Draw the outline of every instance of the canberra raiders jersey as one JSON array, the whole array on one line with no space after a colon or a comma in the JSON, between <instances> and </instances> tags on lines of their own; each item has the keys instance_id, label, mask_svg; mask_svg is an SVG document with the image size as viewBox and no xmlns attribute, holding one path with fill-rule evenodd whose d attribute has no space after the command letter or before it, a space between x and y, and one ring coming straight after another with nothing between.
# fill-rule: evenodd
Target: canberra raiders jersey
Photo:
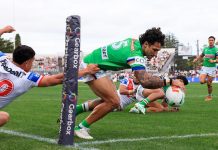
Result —
<instances>
[{"instance_id":1,"label":"canberra raiders jersey","mask_svg":"<svg viewBox=\"0 0 218 150\"><path fill-rule=\"evenodd\" d=\"M88 64L98 64L99 68L103 70L115 70L113 71L120 70L130 68L134 71L135 70L140 70L145 69L145 60L144 58L142 49L139 41L134 39L128 38L128 39L121 41L99 48L95 50L90 54L85 57L83 61ZM128 65L128 62L132 62L131 65L132 66Z\"/></svg>"},{"instance_id":2,"label":"canberra raiders jersey","mask_svg":"<svg viewBox=\"0 0 218 150\"><path fill-rule=\"evenodd\" d=\"M203 58L203 66L208 67L216 67L216 63L210 63L209 60L211 59L215 60L216 58L217 55L218 57L218 50L215 46L213 47L208 47L204 48L202 53L204 57Z\"/></svg>"},{"instance_id":3,"label":"canberra raiders jersey","mask_svg":"<svg viewBox=\"0 0 218 150\"><path fill-rule=\"evenodd\" d=\"M35 86L38 86L39 81L44 77L35 73L31 72L26 73L25 71L15 65L9 60L7 58L4 53L0 52L0 108L4 107L5 106L11 102L17 97L26 92L31 88Z\"/></svg>"},{"instance_id":4,"label":"canberra raiders jersey","mask_svg":"<svg viewBox=\"0 0 218 150\"><path fill-rule=\"evenodd\" d=\"M136 101L136 100L135 96L124 95L120 94L119 90L117 91L119 98L120 96L120 103L121 109L123 109L128 105L135 101ZM126 86L128 90L132 90L134 91L138 86L138 84L136 84L132 81L134 80L130 78L125 78L120 81L120 85L122 85Z\"/></svg>"}]
</instances>

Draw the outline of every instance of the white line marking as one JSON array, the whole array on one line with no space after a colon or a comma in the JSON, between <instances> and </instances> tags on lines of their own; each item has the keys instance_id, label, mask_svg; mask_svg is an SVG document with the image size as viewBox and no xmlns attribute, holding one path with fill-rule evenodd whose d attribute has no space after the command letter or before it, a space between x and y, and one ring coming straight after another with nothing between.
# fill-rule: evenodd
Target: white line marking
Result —
<instances>
[{"instance_id":1,"label":"white line marking","mask_svg":"<svg viewBox=\"0 0 218 150\"><path fill-rule=\"evenodd\" d=\"M53 144L58 144L57 141L59 140L55 139L47 138L36 135L28 134L24 133L11 130L4 129L0 129L0 133L3 133L16 136L22 137L30 139L33 139L39 141L48 143ZM80 146L76 143L74 143L74 146L66 146L64 147L71 148L77 148L81 150L98 150L98 149L91 147L89 148L85 148Z\"/></svg>"},{"instance_id":2,"label":"white line marking","mask_svg":"<svg viewBox=\"0 0 218 150\"><path fill-rule=\"evenodd\" d=\"M87 145L91 145L95 144L96 145L109 143L126 142L144 141L152 140L169 139L181 139L190 138L201 137L205 137L218 136L218 133L208 133L204 134L194 134L182 135L166 136L160 136L152 137L142 138L122 139L115 139L100 141L84 142L78 143L79 146Z\"/></svg>"},{"instance_id":3,"label":"white line marking","mask_svg":"<svg viewBox=\"0 0 218 150\"><path fill-rule=\"evenodd\" d=\"M209 137L218 136L218 133L206 133L204 134L194 134L182 135L164 136L159 136L143 138L135 138L129 139L131 138L125 139L114 139L98 141L83 142L77 143L76 142L74 146L67 146L65 147L73 148L77 148L83 150L91 150L89 149L95 150L99 150L97 149L92 147L86 148L80 146L89 145L97 145L110 143L125 142L145 141L152 140L157 140L164 139L162 140L171 139L181 139L190 138L205 137ZM0 133L3 133L16 136L23 137L30 139L34 139L35 140L49 143L53 144L57 144L57 140L55 139L47 138L36 135L34 135L18 132L12 130L0 129Z\"/></svg>"},{"instance_id":4,"label":"white line marking","mask_svg":"<svg viewBox=\"0 0 218 150\"><path fill-rule=\"evenodd\" d=\"M45 142L53 144L57 144L57 140L48 138L46 138L36 135L27 134L19 132L14 131L12 130L0 129L0 133L3 133L17 136L22 137L23 137L36 140L39 141Z\"/></svg>"}]
</instances>

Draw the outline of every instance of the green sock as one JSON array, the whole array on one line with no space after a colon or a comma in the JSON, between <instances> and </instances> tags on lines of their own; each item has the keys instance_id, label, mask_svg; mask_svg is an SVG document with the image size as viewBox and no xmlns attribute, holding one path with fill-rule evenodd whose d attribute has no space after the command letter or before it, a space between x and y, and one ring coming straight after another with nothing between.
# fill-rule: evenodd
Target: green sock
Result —
<instances>
[{"instance_id":1,"label":"green sock","mask_svg":"<svg viewBox=\"0 0 218 150\"><path fill-rule=\"evenodd\" d=\"M141 105L145 106L149 103L151 102L149 98L146 98L139 102Z\"/></svg>"},{"instance_id":2,"label":"green sock","mask_svg":"<svg viewBox=\"0 0 218 150\"><path fill-rule=\"evenodd\" d=\"M76 106L76 115L77 115L84 112L89 111L89 103L87 102L84 103Z\"/></svg>"},{"instance_id":3,"label":"green sock","mask_svg":"<svg viewBox=\"0 0 218 150\"><path fill-rule=\"evenodd\" d=\"M80 113L84 112L83 105L81 104L79 105L77 105L76 108L76 115L80 114Z\"/></svg>"},{"instance_id":4,"label":"green sock","mask_svg":"<svg viewBox=\"0 0 218 150\"><path fill-rule=\"evenodd\" d=\"M89 128L90 126L86 120L83 120L79 125L80 128L86 127L84 128Z\"/></svg>"}]
</instances>

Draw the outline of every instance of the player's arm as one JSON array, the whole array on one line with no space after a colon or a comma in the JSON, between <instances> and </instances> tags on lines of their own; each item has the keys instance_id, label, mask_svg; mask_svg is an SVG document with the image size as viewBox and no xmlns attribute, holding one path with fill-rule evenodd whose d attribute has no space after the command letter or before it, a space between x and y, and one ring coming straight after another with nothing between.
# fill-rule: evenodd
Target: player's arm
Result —
<instances>
[{"instance_id":1,"label":"player's arm","mask_svg":"<svg viewBox=\"0 0 218 150\"><path fill-rule=\"evenodd\" d=\"M119 89L120 94L125 95L133 95L134 94L134 90L129 90L128 91L127 86L120 84Z\"/></svg>"},{"instance_id":2,"label":"player's arm","mask_svg":"<svg viewBox=\"0 0 218 150\"><path fill-rule=\"evenodd\" d=\"M7 26L1 29L0 30L0 36L5 33L10 33L16 30L11 26Z\"/></svg>"},{"instance_id":3,"label":"player's arm","mask_svg":"<svg viewBox=\"0 0 218 150\"><path fill-rule=\"evenodd\" d=\"M90 64L88 65L87 66L87 67L83 69L79 70L78 77L79 78L85 75L90 74L94 74L100 70L101 69L97 67L99 66L95 64Z\"/></svg>"},{"instance_id":4,"label":"player's arm","mask_svg":"<svg viewBox=\"0 0 218 150\"><path fill-rule=\"evenodd\" d=\"M218 51L215 56L215 59L210 59L209 62L212 63L217 63L218 61Z\"/></svg>"},{"instance_id":5,"label":"player's arm","mask_svg":"<svg viewBox=\"0 0 218 150\"><path fill-rule=\"evenodd\" d=\"M40 87L44 87L57 85L62 83L63 82L64 74L62 73L61 73L54 75L44 76L39 83L38 87L39 86ZM87 67L81 70L80 69L78 75L79 79L80 77L85 75L88 74L93 74L97 72L98 70L99 72L99 67L98 69L97 65L93 64L89 64L88 66L87 64Z\"/></svg>"},{"instance_id":6,"label":"player's arm","mask_svg":"<svg viewBox=\"0 0 218 150\"><path fill-rule=\"evenodd\" d=\"M144 70L135 70L134 72L135 76L139 81L141 85L145 88L152 89L160 88L167 85L171 85L178 86L184 90L185 90L185 88L184 84L181 83L180 80L176 79L161 79L161 78L157 76L153 76L152 74L148 73Z\"/></svg>"},{"instance_id":7,"label":"player's arm","mask_svg":"<svg viewBox=\"0 0 218 150\"><path fill-rule=\"evenodd\" d=\"M44 87L57 85L62 83L63 81L64 74L63 73L59 73L59 74L44 76L44 78L43 76L38 85L40 87Z\"/></svg>"},{"instance_id":8,"label":"player's arm","mask_svg":"<svg viewBox=\"0 0 218 150\"><path fill-rule=\"evenodd\" d=\"M200 55L196 57L193 61L193 63L195 63L200 60L201 61L203 59L204 55L204 53L201 53Z\"/></svg>"}]
</instances>

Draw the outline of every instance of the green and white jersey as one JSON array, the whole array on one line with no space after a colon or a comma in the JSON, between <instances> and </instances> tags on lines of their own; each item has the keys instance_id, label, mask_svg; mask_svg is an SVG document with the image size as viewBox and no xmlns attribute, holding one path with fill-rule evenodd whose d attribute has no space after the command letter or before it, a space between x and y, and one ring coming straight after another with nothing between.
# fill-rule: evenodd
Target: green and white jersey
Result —
<instances>
[{"instance_id":1,"label":"green and white jersey","mask_svg":"<svg viewBox=\"0 0 218 150\"><path fill-rule=\"evenodd\" d=\"M203 49L202 55L204 56L203 59L203 66L208 67L216 67L216 63L210 63L209 60L211 59L215 60L216 58L217 55L218 57L218 50L215 46L213 47L207 47Z\"/></svg>"},{"instance_id":2,"label":"green and white jersey","mask_svg":"<svg viewBox=\"0 0 218 150\"><path fill-rule=\"evenodd\" d=\"M134 71L135 70L140 70L145 69L145 63L146 61L143 55L142 47L141 46L139 40L129 38L122 41L116 42L106 46L99 48L95 50L84 58L83 61L88 64L98 64L99 68L103 70L115 70L113 71L120 70L130 68ZM128 62L131 62L131 65L128 64Z\"/></svg>"}]
</instances>

